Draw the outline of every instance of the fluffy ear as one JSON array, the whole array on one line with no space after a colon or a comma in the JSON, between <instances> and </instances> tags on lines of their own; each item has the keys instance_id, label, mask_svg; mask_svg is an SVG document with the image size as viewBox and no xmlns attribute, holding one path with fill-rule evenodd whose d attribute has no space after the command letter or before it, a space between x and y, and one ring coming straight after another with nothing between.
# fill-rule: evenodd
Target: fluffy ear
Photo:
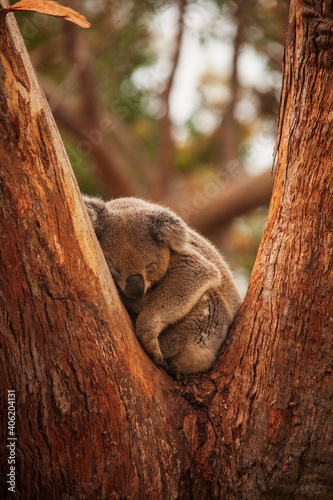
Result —
<instances>
[{"instance_id":1,"label":"fluffy ear","mask_svg":"<svg viewBox=\"0 0 333 500\"><path fill-rule=\"evenodd\" d=\"M108 216L108 214L105 202L99 198L93 198L86 196L82 196L87 209L88 213L96 234L97 238L100 240L103 232L105 228Z\"/></svg>"},{"instance_id":2,"label":"fluffy ear","mask_svg":"<svg viewBox=\"0 0 333 500\"><path fill-rule=\"evenodd\" d=\"M166 243L174 250L180 252L184 249L188 241L188 230L184 221L174 213L166 209L162 209L152 214L152 220L151 231L153 236L157 241Z\"/></svg>"}]
</instances>

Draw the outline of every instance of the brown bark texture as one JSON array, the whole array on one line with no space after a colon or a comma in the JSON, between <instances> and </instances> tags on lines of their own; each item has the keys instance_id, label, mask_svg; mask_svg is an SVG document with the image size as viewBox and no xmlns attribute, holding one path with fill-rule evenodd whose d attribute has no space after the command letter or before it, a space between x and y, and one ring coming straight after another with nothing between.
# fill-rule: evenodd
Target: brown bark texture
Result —
<instances>
[{"instance_id":1,"label":"brown bark texture","mask_svg":"<svg viewBox=\"0 0 333 500\"><path fill-rule=\"evenodd\" d=\"M179 384L153 364L141 348L119 299L82 204L77 186L46 101L42 93L12 13L0 18L0 283L1 440L0 497L12 496L6 483L9 471L8 424L8 391L15 390L15 464L16 498L83 498L184 499L331 498L333 494L333 372L333 285L333 216L332 160L333 156L332 13L325 2L292 0L286 43L284 79L280 114L275 183L266 229L251 278L249 290L222 352L211 372Z\"/></svg>"}]
</instances>

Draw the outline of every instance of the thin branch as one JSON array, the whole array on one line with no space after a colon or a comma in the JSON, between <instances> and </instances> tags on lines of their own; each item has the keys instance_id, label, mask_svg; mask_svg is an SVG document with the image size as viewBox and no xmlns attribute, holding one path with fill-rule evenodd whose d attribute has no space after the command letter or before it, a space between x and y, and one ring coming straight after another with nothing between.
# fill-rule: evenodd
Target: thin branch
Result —
<instances>
[{"instance_id":1,"label":"thin branch","mask_svg":"<svg viewBox=\"0 0 333 500\"><path fill-rule=\"evenodd\" d=\"M180 57L181 48L184 35L185 21L185 14L188 0L179 0L179 14L178 29L175 41L175 50L172 59L172 67L168 78L165 84L165 88L160 96L164 110L164 115L161 120L159 129L160 135L160 181L159 186L160 194L165 194L167 191L173 176L174 164L174 142L172 136L172 125L170 117L170 96L174 82L176 71L177 70Z\"/></svg>"},{"instance_id":2,"label":"thin branch","mask_svg":"<svg viewBox=\"0 0 333 500\"><path fill-rule=\"evenodd\" d=\"M175 41L175 49L172 60L172 66L171 71L168 78L166 82L165 88L161 96L163 101L166 106L167 112L169 112L169 101L170 95L174 81L176 71L178 66L180 55L182 43L184 35L185 21L185 13L188 2L188 0L179 0L179 11L178 30Z\"/></svg>"},{"instance_id":3,"label":"thin branch","mask_svg":"<svg viewBox=\"0 0 333 500\"><path fill-rule=\"evenodd\" d=\"M231 96L226 110L221 121L218 131L218 136L220 144L218 162L222 166L227 166L229 162L234 161L239 157L237 149L238 144L237 131L237 124L234 115L236 106L239 98L240 86L238 75L238 62L244 38L244 32L246 28L246 15L244 12L244 7L242 4L238 7L237 14L237 29L234 41L234 51L232 63L232 71L230 84Z\"/></svg>"},{"instance_id":4,"label":"thin branch","mask_svg":"<svg viewBox=\"0 0 333 500\"><path fill-rule=\"evenodd\" d=\"M144 195L152 199L158 199L155 192L157 183L156 175L158 170L147 156L141 145L137 140L125 122L109 109L99 113L100 118L97 123L82 121L80 111L80 103L76 99L66 97L68 91L62 86L56 86L50 81L43 77L42 85L54 115L59 123L80 140L87 140L87 133L100 137L91 153L96 167L107 187L109 183L105 178L105 170L118 170L126 179L126 183L130 183L128 172L132 170L140 188L132 186L131 191L138 195ZM98 150L102 145L102 141L107 155L100 166L98 159L101 157ZM103 122L108 131L103 133ZM112 191L108 195L114 195Z\"/></svg>"},{"instance_id":5,"label":"thin branch","mask_svg":"<svg viewBox=\"0 0 333 500\"><path fill-rule=\"evenodd\" d=\"M200 208L196 205L195 195L193 203L189 203L184 208L184 204L174 205L173 208L184 216L192 227L196 229L203 234L208 235L214 233L218 227L223 227L230 223L233 218L240 216L254 209L268 204L270 200L273 186L273 178L270 170L264 171L264 173L254 177L244 175L240 178L231 182L228 186L224 188L210 201L208 196L202 196L200 200ZM185 208L187 213L183 213Z\"/></svg>"},{"instance_id":6,"label":"thin branch","mask_svg":"<svg viewBox=\"0 0 333 500\"><path fill-rule=\"evenodd\" d=\"M87 149L87 154L92 156L106 195L110 197L125 196L132 196L137 194L136 190L128 176L126 176L123 163L119 158L114 144L110 144L110 134L106 135L100 127L94 128L92 123L87 128L82 120L80 120L80 111L76 109L65 101L60 99L55 90L52 86L43 81L43 87L46 97L50 103L50 106L56 121L77 137L79 151L81 146ZM57 104L53 109L52 102L57 102Z\"/></svg>"},{"instance_id":7,"label":"thin branch","mask_svg":"<svg viewBox=\"0 0 333 500\"><path fill-rule=\"evenodd\" d=\"M78 31L73 25L67 24L64 28L66 47L66 54L76 71L77 83L80 90L81 104L81 113L85 120L91 124L97 125L100 117L98 101L98 97L96 94L97 83L93 72L91 68L90 59L83 41L79 35Z\"/></svg>"}]
</instances>

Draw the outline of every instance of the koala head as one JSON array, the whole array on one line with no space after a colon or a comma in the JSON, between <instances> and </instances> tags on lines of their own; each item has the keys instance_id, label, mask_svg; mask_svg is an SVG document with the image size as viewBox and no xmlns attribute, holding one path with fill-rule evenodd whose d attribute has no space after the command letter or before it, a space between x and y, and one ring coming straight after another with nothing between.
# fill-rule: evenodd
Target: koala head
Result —
<instances>
[{"instance_id":1,"label":"koala head","mask_svg":"<svg viewBox=\"0 0 333 500\"><path fill-rule=\"evenodd\" d=\"M139 299L143 297L148 289L162 279L166 272L169 264L170 250L181 252L187 244L187 226L181 219L168 209L136 198L119 198L106 203L100 199L83 197L94 228L112 275L118 287L129 299Z\"/></svg>"}]
</instances>

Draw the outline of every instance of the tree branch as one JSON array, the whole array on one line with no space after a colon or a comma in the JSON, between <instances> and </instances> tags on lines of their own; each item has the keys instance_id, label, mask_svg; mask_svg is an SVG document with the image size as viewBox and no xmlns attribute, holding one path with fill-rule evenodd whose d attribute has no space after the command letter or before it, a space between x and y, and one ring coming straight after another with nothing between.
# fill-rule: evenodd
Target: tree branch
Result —
<instances>
[{"instance_id":1,"label":"tree branch","mask_svg":"<svg viewBox=\"0 0 333 500\"><path fill-rule=\"evenodd\" d=\"M235 36L233 46L234 53L233 53L231 78L230 85L231 94L229 102L224 113L217 131L217 135L219 139L218 160L219 165L225 169L228 167L228 163L236 160L239 158L238 147L239 141L237 136L238 126L234 115L236 106L239 98L240 86L238 76L238 61L244 38L244 33L246 26L246 16L243 11L242 4L240 4L237 9L236 17L238 22Z\"/></svg>"},{"instance_id":2,"label":"tree branch","mask_svg":"<svg viewBox=\"0 0 333 500\"><path fill-rule=\"evenodd\" d=\"M65 29L67 44L67 54L70 54L72 65L70 84L78 83L80 90L80 103L75 111L72 103L73 99L69 102L50 81L43 80L43 86L50 100L52 110L57 118L82 141L87 141L87 136L97 136L101 138L92 142L90 149L98 171L103 181L106 193L110 196L125 196L143 194L152 199L156 199L157 173L157 168L147 156L139 142L135 138L133 134L122 120L110 110L101 110L100 100L95 91L97 86L93 74L88 54L84 47L84 43L79 37L78 31L69 26ZM137 183L133 183L127 172L132 170L134 179L137 176ZM107 133L103 133L102 122L107 129Z\"/></svg>"},{"instance_id":3,"label":"tree branch","mask_svg":"<svg viewBox=\"0 0 333 500\"><path fill-rule=\"evenodd\" d=\"M0 17L0 236L0 344L2 375L0 379L1 406L7 409L9 388L17 394L18 409L14 417L20 455L16 475L19 496L30 498L61 498L64 494L74 498L291 498L332 498L333 424L332 402L333 330L332 126L333 91L329 19L319 25L328 4L315 0L308 11L301 0L292 0L284 79L286 83L280 112L284 115L274 189L267 224L251 278L248 293L212 371L179 384L152 363L140 347L120 300L90 223L57 130L13 16ZM0 456L7 468L0 468L0 497L8 497L9 445L0 447ZM1 428L9 430L9 412L1 420ZM1 6L8 6L7 0L0 0Z\"/></svg>"},{"instance_id":4,"label":"tree branch","mask_svg":"<svg viewBox=\"0 0 333 500\"><path fill-rule=\"evenodd\" d=\"M176 71L178 66L183 38L185 29L185 14L188 0L178 0L179 10L178 30L175 40L175 48L172 60L171 70L168 78L165 83L165 87L160 97L164 113L159 124L159 146L160 153L159 158L160 171L159 186L159 195L160 197L168 192L168 188L172 180L174 172L174 148L174 141L172 135L172 125L170 115L170 96L174 81Z\"/></svg>"},{"instance_id":5,"label":"tree branch","mask_svg":"<svg viewBox=\"0 0 333 500\"><path fill-rule=\"evenodd\" d=\"M173 205L174 210L181 214L188 222L191 226L203 234L210 235L215 232L217 228L225 226L229 224L233 218L240 216L254 209L269 203L273 186L273 178L270 170L252 178L245 174L229 183L215 194L216 185L212 186L214 190L213 196L208 192L204 191L193 195L192 199Z\"/></svg>"}]
</instances>

